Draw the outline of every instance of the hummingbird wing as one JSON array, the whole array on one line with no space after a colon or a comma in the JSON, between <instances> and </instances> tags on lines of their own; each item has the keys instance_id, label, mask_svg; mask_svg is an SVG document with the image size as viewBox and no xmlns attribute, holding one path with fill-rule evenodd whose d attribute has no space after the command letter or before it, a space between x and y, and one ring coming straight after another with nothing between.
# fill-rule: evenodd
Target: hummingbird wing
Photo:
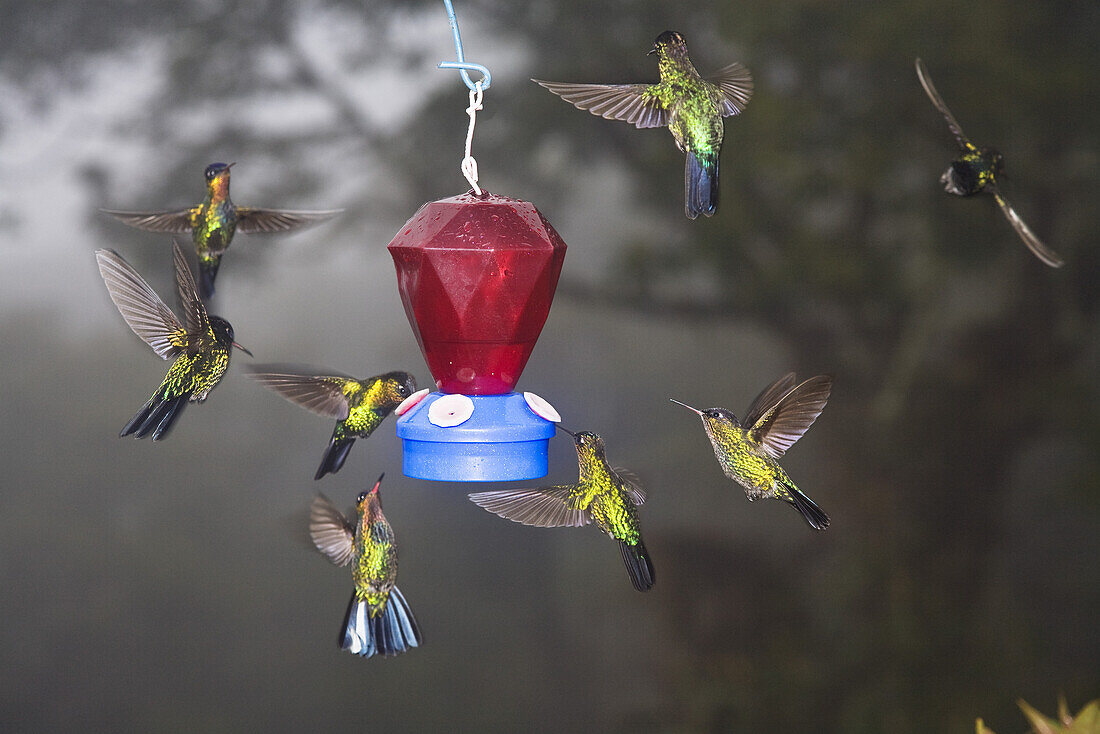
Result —
<instances>
[{"instance_id":1,"label":"hummingbird wing","mask_svg":"<svg viewBox=\"0 0 1100 734\"><path fill-rule=\"evenodd\" d=\"M751 427L757 423L764 414L778 403L781 398L787 394L796 383L796 376L795 372L789 372L764 389L752 402L746 412L743 425Z\"/></svg>"},{"instance_id":2,"label":"hummingbird wing","mask_svg":"<svg viewBox=\"0 0 1100 734\"><path fill-rule=\"evenodd\" d=\"M173 255L176 277L178 297L184 313L187 334L198 335L207 333L210 329L210 322L205 306L198 293L196 285L187 260L182 248L177 241L173 239Z\"/></svg>"},{"instance_id":3,"label":"hummingbird wing","mask_svg":"<svg viewBox=\"0 0 1100 734\"><path fill-rule=\"evenodd\" d=\"M1020 217L1009 203L998 191L994 191L994 196L1003 213L1031 252L1045 264L1051 267L1057 268L1064 265L1064 260L1054 252L1045 246Z\"/></svg>"},{"instance_id":4,"label":"hummingbird wing","mask_svg":"<svg viewBox=\"0 0 1100 734\"><path fill-rule=\"evenodd\" d=\"M586 110L603 118L623 121L633 124L638 128L653 128L667 126L669 117L656 95L651 92L651 85L643 84L582 84L550 82L532 79L536 83L582 110Z\"/></svg>"},{"instance_id":5,"label":"hummingbird wing","mask_svg":"<svg viewBox=\"0 0 1100 734\"><path fill-rule=\"evenodd\" d=\"M625 491L635 506L641 506L647 500L647 495L644 489L642 488L640 479L632 470L620 467L614 467L613 471L618 477Z\"/></svg>"},{"instance_id":6,"label":"hummingbird wing","mask_svg":"<svg viewBox=\"0 0 1100 734\"><path fill-rule=\"evenodd\" d=\"M309 529L311 538L316 548L337 565L344 566L352 559L354 551L354 527L334 505L322 494L318 494L311 504Z\"/></svg>"},{"instance_id":7,"label":"hummingbird wing","mask_svg":"<svg viewBox=\"0 0 1100 734\"><path fill-rule=\"evenodd\" d=\"M96 252L97 263L111 298L131 330L144 341L163 359L175 358L187 345L187 331L175 315L146 282L118 253L108 249L101 249Z\"/></svg>"},{"instance_id":8,"label":"hummingbird wing","mask_svg":"<svg viewBox=\"0 0 1100 734\"><path fill-rule=\"evenodd\" d=\"M754 85L751 74L748 69L738 62L734 62L706 76L705 80L717 86L722 94L721 113L723 117L735 115L743 111L754 91Z\"/></svg>"},{"instance_id":9,"label":"hummingbird wing","mask_svg":"<svg viewBox=\"0 0 1100 734\"><path fill-rule=\"evenodd\" d=\"M921 84L930 100L943 116L961 148L968 151L975 149L963 132L960 126L936 89L921 59L917 58L915 62L916 73Z\"/></svg>"},{"instance_id":10,"label":"hummingbird wing","mask_svg":"<svg viewBox=\"0 0 1100 734\"><path fill-rule=\"evenodd\" d=\"M768 410L752 426L749 433L750 438L761 446L765 453L775 459L782 457L786 450L798 440L814 422L824 408L831 391L832 377L827 375L820 375L811 378L791 389Z\"/></svg>"},{"instance_id":11,"label":"hummingbird wing","mask_svg":"<svg viewBox=\"0 0 1100 734\"><path fill-rule=\"evenodd\" d=\"M360 383L353 378L336 373L324 374L309 373L280 365L258 365L253 368L247 368L250 377L266 387L276 391L288 400L319 415L338 420L346 420L350 411L348 392L357 389Z\"/></svg>"},{"instance_id":12,"label":"hummingbird wing","mask_svg":"<svg viewBox=\"0 0 1100 734\"><path fill-rule=\"evenodd\" d=\"M282 210L247 207L237 207L237 231L247 234L258 233L269 233L293 230L325 221L343 212L344 209L307 211L303 210Z\"/></svg>"},{"instance_id":13,"label":"hummingbird wing","mask_svg":"<svg viewBox=\"0 0 1100 734\"><path fill-rule=\"evenodd\" d=\"M178 234L192 232L192 217L198 213L198 207L175 211L140 212L100 209L101 212L112 216L126 224L147 231L173 233Z\"/></svg>"},{"instance_id":14,"label":"hummingbird wing","mask_svg":"<svg viewBox=\"0 0 1100 734\"><path fill-rule=\"evenodd\" d=\"M468 495L470 500L479 506L499 516L525 525L541 527L581 527L591 522L592 518L588 510L572 508L569 503L570 494L577 489L577 485L563 485L526 489L503 490L472 493Z\"/></svg>"}]
</instances>

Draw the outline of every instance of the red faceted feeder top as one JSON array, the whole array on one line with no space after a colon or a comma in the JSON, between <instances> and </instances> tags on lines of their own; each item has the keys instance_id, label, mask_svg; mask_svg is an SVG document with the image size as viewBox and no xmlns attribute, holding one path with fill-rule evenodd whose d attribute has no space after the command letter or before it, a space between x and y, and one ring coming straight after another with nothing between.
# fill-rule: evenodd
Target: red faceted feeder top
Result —
<instances>
[{"instance_id":1,"label":"red faceted feeder top","mask_svg":"<svg viewBox=\"0 0 1100 734\"><path fill-rule=\"evenodd\" d=\"M567 246L532 203L483 192L481 196L469 193L423 204L387 246L395 263L399 289L406 313L439 391L472 395L510 393L524 368L549 313Z\"/></svg>"}]
</instances>

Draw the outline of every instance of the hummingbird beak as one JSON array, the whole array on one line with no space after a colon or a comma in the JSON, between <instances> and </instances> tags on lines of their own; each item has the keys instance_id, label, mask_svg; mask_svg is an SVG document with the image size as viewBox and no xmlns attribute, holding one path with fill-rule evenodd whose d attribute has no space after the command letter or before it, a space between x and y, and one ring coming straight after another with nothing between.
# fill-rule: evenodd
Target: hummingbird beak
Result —
<instances>
[{"instance_id":1,"label":"hummingbird beak","mask_svg":"<svg viewBox=\"0 0 1100 734\"><path fill-rule=\"evenodd\" d=\"M373 495L377 493L380 487L380 485L384 477L384 471L376 481L372 488L368 494Z\"/></svg>"},{"instance_id":2,"label":"hummingbird beak","mask_svg":"<svg viewBox=\"0 0 1100 734\"><path fill-rule=\"evenodd\" d=\"M246 348L238 343L234 341L231 344L231 345L241 351L242 351L251 357L255 357L254 356L251 351Z\"/></svg>"},{"instance_id":3,"label":"hummingbird beak","mask_svg":"<svg viewBox=\"0 0 1100 734\"><path fill-rule=\"evenodd\" d=\"M233 167L236 163L237 162L233 162L229 164L228 164L224 170L227 171Z\"/></svg>"},{"instance_id":4,"label":"hummingbird beak","mask_svg":"<svg viewBox=\"0 0 1100 734\"><path fill-rule=\"evenodd\" d=\"M648 56L656 54L658 52L658 48L657 44L654 44L653 48L646 54Z\"/></svg>"},{"instance_id":5,"label":"hummingbird beak","mask_svg":"<svg viewBox=\"0 0 1100 734\"><path fill-rule=\"evenodd\" d=\"M674 399L670 399L670 402L680 405L694 412L702 418L703 412L691 406L681 402Z\"/></svg>"},{"instance_id":6,"label":"hummingbird beak","mask_svg":"<svg viewBox=\"0 0 1100 734\"><path fill-rule=\"evenodd\" d=\"M555 424L557 428L563 431L575 439L577 435L573 432L565 428L559 424Z\"/></svg>"}]
</instances>

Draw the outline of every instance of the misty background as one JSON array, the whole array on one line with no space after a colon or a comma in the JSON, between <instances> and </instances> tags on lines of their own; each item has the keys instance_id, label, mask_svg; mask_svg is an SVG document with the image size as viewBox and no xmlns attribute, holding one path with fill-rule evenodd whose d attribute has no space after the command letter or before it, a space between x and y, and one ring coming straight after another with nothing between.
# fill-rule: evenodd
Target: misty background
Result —
<instances>
[{"instance_id":1,"label":"misty background","mask_svg":"<svg viewBox=\"0 0 1100 734\"><path fill-rule=\"evenodd\" d=\"M647 595L633 591L613 543L593 528L545 530L509 523L467 502L465 492L506 486L435 483L403 478L392 419L355 447L339 475L311 480L333 426L242 377L243 353L206 403L189 407L168 439L157 443L116 437L168 369L127 327L108 297L92 253L114 247L173 305L170 237L129 229L96 209L178 209L200 201L206 164L234 161L232 196L237 205L347 211L334 221L290 236L237 236L222 265L210 311L227 318L258 361L311 364L363 377L401 368L432 384L400 303L387 242L423 202L460 193L468 94L457 73L434 68L455 55L442 2L6 2L0 26L0 436L4 477L0 513L0 726L4 731L635 731L970 732L978 715L999 733L1023 730L1017 697L1051 713L1061 692L1075 711L1100 692L1100 395L1100 252L1097 248L1099 6L1094 2L691 3L456 0L466 56L494 73L472 142L483 188L534 202L569 245L555 304L518 387L547 397L571 428L600 432L612 463L633 468L650 493L639 515L658 581ZM682 32L702 73L739 60L753 72L757 91L742 116L727 118L718 215L692 222L682 216L683 159L666 130L640 130L579 111L528 81L655 82L652 40L666 28ZM383 503L400 545L399 584L424 630L424 647L394 659L358 659L334 645L352 578L311 549L305 530L308 504L318 490L344 508L384 470ZM667 399L742 412L761 389L788 371L836 375L830 404L782 465L834 521L820 534L780 502L751 503L720 471L698 419ZM1027 252L990 197L951 198L937 182L957 148L912 71L918 55L973 142L1005 153L1007 198L1067 266L1052 271ZM575 481L577 461L570 441L554 439L548 484Z\"/></svg>"}]
</instances>

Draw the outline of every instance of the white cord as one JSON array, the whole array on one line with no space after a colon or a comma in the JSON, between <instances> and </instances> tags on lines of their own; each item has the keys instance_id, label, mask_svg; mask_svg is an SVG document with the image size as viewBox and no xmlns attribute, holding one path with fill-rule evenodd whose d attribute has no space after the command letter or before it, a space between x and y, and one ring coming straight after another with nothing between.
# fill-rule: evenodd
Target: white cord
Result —
<instances>
[{"instance_id":1,"label":"white cord","mask_svg":"<svg viewBox=\"0 0 1100 734\"><path fill-rule=\"evenodd\" d=\"M481 79L474 83L475 88L470 93L470 105L466 110L470 118L470 122L465 147L465 155L460 166L462 172L478 196L482 195L482 191L478 184L478 177L477 164L471 153L472 147L472 140L475 124L475 118L476 112L483 109L482 104L483 93Z\"/></svg>"}]
</instances>

